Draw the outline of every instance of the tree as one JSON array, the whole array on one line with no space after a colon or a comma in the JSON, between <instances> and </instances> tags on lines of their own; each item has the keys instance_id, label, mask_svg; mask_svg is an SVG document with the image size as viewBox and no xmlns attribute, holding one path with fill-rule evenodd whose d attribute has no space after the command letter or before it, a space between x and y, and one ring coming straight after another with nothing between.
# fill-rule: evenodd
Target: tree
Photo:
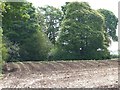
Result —
<instances>
[{"instance_id":1,"label":"tree","mask_svg":"<svg viewBox=\"0 0 120 90\"><path fill-rule=\"evenodd\" d=\"M39 22L44 22L43 23L42 26L43 24L43 28L42 28L45 33L46 33L51 42L55 45L56 41L56 38L58 34L60 24L62 17L62 12L58 9L52 6L48 6L44 7L39 7L38 10L39 16L38 14L39 19L38 17ZM42 21L41 20L41 16L44 20ZM43 14L42 16L40 15Z\"/></svg>"},{"instance_id":2,"label":"tree","mask_svg":"<svg viewBox=\"0 0 120 90\"><path fill-rule=\"evenodd\" d=\"M55 57L57 59L104 59L109 57L109 52L107 49L107 48L109 45L108 40L107 42L107 38L105 35L106 33L103 28L104 24L104 20L103 16L96 11L92 9L91 8L88 3L84 2L71 2L66 4L63 9L64 11L64 18L61 25L61 31L59 37L57 41L57 47L55 56L52 57ZM58 56L60 57L57 57Z\"/></svg>"},{"instance_id":3,"label":"tree","mask_svg":"<svg viewBox=\"0 0 120 90\"><path fill-rule=\"evenodd\" d=\"M20 43L23 38L25 38L24 35L22 39L21 35L25 34L27 35L25 36L29 35L26 33L30 32L29 33L31 32L32 34L33 30L30 31L30 28L29 31L28 30L26 27L23 26L27 25L28 27L28 22L31 22L29 21L33 22L33 20L29 20L33 18L32 17L34 17L34 10L35 10L32 6L32 4L23 2L7 2L4 4L6 4L5 8L5 12L3 12L3 16L5 16L1 19L3 19L3 27L4 31L3 32L4 36L8 37L10 41L15 42L16 44L16 42ZM31 15L31 18L30 16Z\"/></svg>"},{"instance_id":4,"label":"tree","mask_svg":"<svg viewBox=\"0 0 120 90\"><path fill-rule=\"evenodd\" d=\"M0 26L0 63L2 60L2 28Z\"/></svg>"},{"instance_id":5,"label":"tree","mask_svg":"<svg viewBox=\"0 0 120 90\"><path fill-rule=\"evenodd\" d=\"M104 9L98 9L97 11L101 13L101 16L102 14L105 19L105 29L107 33L109 36L110 37L111 37L113 41L118 41L118 37L116 35L116 30L118 22L118 20L116 16L115 17L114 13L108 10Z\"/></svg>"},{"instance_id":6,"label":"tree","mask_svg":"<svg viewBox=\"0 0 120 90\"><path fill-rule=\"evenodd\" d=\"M1 33L3 33L2 26L2 13L4 10L4 3L0 2L0 64L2 61L2 45L3 47L2 42L2 38L3 34Z\"/></svg>"},{"instance_id":7,"label":"tree","mask_svg":"<svg viewBox=\"0 0 120 90\"><path fill-rule=\"evenodd\" d=\"M7 2L6 1L5 6L6 4L5 9L7 11L3 12L3 32L4 36L8 38L9 41L11 41L13 46L17 45L18 47L19 45L19 54L16 54L17 55L16 57L14 53L14 59L27 60L33 60L37 59L42 60L46 59L45 56L47 57L47 54L50 48L49 44L51 43L45 41L47 41L47 40L44 34L41 30L41 26L39 24L37 20L37 17L35 9L32 5L31 3L25 2ZM13 52L9 55L12 56L13 56ZM12 50L14 50L13 48ZM12 59L13 61L13 58Z\"/></svg>"},{"instance_id":8,"label":"tree","mask_svg":"<svg viewBox=\"0 0 120 90\"><path fill-rule=\"evenodd\" d=\"M0 75L2 72L2 61L3 63L2 56L2 30L0 26Z\"/></svg>"},{"instance_id":9,"label":"tree","mask_svg":"<svg viewBox=\"0 0 120 90\"><path fill-rule=\"evenodd\" d=\"M0 63L2 59L2 53L1 55L2 51L2 26L0 24ZM2 12L0 12L0 19L2 16ZM0 1L0 6L3 6L2 5L2 3ZM0 9L3 8L1 7L0 7ZM1 19L0 22L2 22Z\"/></svg>"},{"instance_id":10,"label":"tree","mask_svg":"<svg viewBox=\"0 0 120 90\"><path fill-rule=\"evenodd\" d=\"M39 60L37 61L42 60L47 60L47 57L50 50L52 46L50 42L46 36L40 31L37 31L37 32L33 34L31 38L27 38L24 42L26 42L22 44L20 48L21 48L20 51L20 55L22 56L22 60Z\"/></svg>"}]
</instances>

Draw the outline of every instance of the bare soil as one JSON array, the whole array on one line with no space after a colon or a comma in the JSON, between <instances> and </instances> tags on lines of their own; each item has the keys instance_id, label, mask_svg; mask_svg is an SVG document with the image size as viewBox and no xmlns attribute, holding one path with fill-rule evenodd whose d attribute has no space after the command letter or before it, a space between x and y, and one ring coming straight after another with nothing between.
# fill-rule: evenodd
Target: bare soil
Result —
<instances>
[{"instance_id":1,"label":"bare soil","mask_svg":"<svg viewBox=\"0 0 120 90\"><path fill-rule=\"evenodd\" d=\"M3 88L117 88L118 86L118 61L116 60L107 60L97 61L91 60L93 61L62 61L38 62L18 62L6 63L3 68L4 77L0 80L0 89Z\"/></svg>"}]
</instances>

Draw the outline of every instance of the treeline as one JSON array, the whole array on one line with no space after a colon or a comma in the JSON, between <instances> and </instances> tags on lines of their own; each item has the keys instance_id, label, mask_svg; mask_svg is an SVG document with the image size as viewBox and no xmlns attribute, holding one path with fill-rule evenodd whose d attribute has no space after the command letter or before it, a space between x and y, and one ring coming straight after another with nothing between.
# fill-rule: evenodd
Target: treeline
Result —
<instances>
[{"instance_id":1,"label":"treeline","mask_svg":"<svg viewBox=\"0 0 120 90\"><path fill-rule=\"evenodd\" d=\"M2 9L2 28L3 32L2 45L2 52L3 60L8 61L16 61L37 60L72 60L76 59L78 60L85 59L83 60L90 59L109 59L110 57L110 53L108 49L107 50L111 42L110 38L111 39L117 42L118 38L116 35L116 29L118 21L117 17L111 11L103 9L96 10L92 9L88 3L86 2L66 2L66 4L59 9L56 8L52 6L48 6L35 8L31 3L27 2L4 2L6 3L1 3Z\"/></svg>"}]
</instances>

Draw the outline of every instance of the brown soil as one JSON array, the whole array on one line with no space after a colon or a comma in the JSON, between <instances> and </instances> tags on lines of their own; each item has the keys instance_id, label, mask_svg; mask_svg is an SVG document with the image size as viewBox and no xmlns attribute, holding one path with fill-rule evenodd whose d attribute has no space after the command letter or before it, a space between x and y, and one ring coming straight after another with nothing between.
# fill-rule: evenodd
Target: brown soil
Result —
<instances>
[{"instance_id":1,"label":"brown soil","mask_svg":"<svg viewBox=\"0 0 120 90\"><path fill-rule=\"evenodd\" d=\"M104 60L100 61L71 61L67 62L63 61L54 62L56 61L46 62L20 62L14 63L16 62L10 63L6 63L4 67L3 68L4 77L0 80L0 88L102 88L117 88L118 86L118 61L112 60Z\"/></svg>"}]
</instances>

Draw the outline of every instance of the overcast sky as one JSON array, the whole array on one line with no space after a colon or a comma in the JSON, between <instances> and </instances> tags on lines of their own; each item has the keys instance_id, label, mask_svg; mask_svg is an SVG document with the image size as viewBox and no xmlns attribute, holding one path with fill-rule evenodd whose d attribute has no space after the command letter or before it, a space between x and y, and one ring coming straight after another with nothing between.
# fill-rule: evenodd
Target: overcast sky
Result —
<instances>
[{"instance_id":1,"label":"overcast sky","mask_svg":"<svg viewBox=\"0 0 120 90\"><path fill-rule=\"evenodd\" d=\"M32 2L35 7L49 5L53 6L57 8L60 8L63 4L64 6L65 2L70 2L77 1L82 2L80 1L87 2L88 2L93 9L98 9L102 8L112 11L118 18L118 4L119 0L28 0L26 1ZM111 47L110 45L109 50L116 51L118 50L118 43L116 42L112 42Z\"/></svg>"}]
</instances>

